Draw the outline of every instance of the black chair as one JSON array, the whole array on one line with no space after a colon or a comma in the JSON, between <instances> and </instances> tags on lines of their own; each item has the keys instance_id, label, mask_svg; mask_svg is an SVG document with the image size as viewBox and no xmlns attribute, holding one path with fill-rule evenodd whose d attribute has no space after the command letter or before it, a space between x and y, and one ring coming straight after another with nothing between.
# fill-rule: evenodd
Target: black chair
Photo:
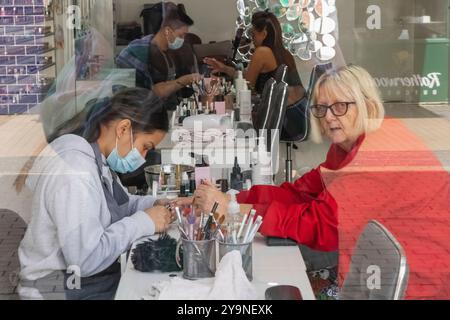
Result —
<instances>
[{"instance_id":1,"label":"black chair","mask_svg":"<svg viewBox=\"0 0 450 320\"><path fill-rule=\"evenodd\" d=\"M270 142L270 146L275 146L275 138L279 138L279 136L285 117L288 99L288 86L285 82L281 82L276 84L274 88L269 111L267 114L267 120L265 126L262 128L265 129L269 132L271 131L276 133L276 137L271 137Z\"/></svg>"},{"instance_id":2,"label":"black chair","mask_svg":"<svg viewBox=\"0 0 450 320\"><path fill-rule=\"evenodd\" d=\"M292 149L295 142L302 142L307 140L310 132L310 114L309 109L311 102L311 97L317 80L328 70L332 68L332 63L315 65L310 76L309 86L304 100L295 107L286 111L286 117L283 125L283 129L281 135L281 142L285 142L287 147L286 152L286 174L285 181L291 183L293 182L292 169Z\"/></svg>"},{"instance_id":3,"label":"black chair","mask_svg":"<svg viewBox=\"0 0 450 320\"><path fill-rule=\"evenodd\" d=\"M275 79L277 83L284 82L286 82L286 79L288 68L285 64L281 64L276 70L274 75L274 79Z\"/></svg>"},{"instance_id":4,"label":"black chair","mask_svg":"<svg viewBox=\"0 0 450 320\"><path fill-rule=\"evenodd\" d=\"M280 134L285 117L286 110L287 106L288 96L288 86L285 82L281 82L276 84L273 91L273 95L270 107L268 114L268 119L265 127L267 135L266 146L268 151L271 155L273 168L277 168L279 159L278 145L280 140Z\"/></svg>"},{"instance_id":5,"label":"black chair","mask_svg":"<svg viewBox=\"0 0 450 320\"><path fill-rule=\"evenodd\" d=\"M276 83L276 81L271 77L265 84L259 105L256 110L256 114L254 118L254 128L258 131L267 128L267 124L270 111L273 97L273 93Z\"/></svg>"}]
</instances>

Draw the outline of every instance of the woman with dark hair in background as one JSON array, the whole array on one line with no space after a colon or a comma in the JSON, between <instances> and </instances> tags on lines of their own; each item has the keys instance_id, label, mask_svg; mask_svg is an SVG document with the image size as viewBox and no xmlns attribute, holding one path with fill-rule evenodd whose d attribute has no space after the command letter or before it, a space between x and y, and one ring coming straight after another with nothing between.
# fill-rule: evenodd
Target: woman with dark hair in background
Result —
<instances>
[{"instance_id":1,"label":"woman with dark hair in background","mask_svg":"<svg viewBox=\"0 0 450 320\"><path fill-rule=\"evenodd\" d=\"M284 49L281 26L274 14L267 11L257 12L252 16L252 31L251 31L253 43L256 48L249 65L244 75L245 78L256 93L261 94L265 85L266 81L273 77L278 67L283 64L288 66L286 81L289 86L288 91L289 95L288 100L288 105L290 106L300 102L305 96L305 90L303 86L296 67L295 60L288 50ZM206 58L204 62L213 68L213 72L222 72L234 78L236 70L232 67L226 65L214 59Z\"/></svg>"},{"instance_id":2,"label":"woman with dark hair in background","mask_svg":"<svg viewBox=\"0 0 450 320\"><path fill-rule=\"evenodd\" d=\"M112 98L105 98L96 105L86 120L84 138L78 135L66 134L56 139L44 150L36 161L27 182L33 193L32 220L19 249L19 257L21 265L21 297L39 299L45 298L36 289L31 297L23 294L31 291L25 289L31 287L39 290L39 282L74 267L78 269L81 283L79 288L67 288L67 274L64 282L66 299L113 299L120 279L120 265L117 261L121 254L128 250L133 242L142 237L165 231L173 218L171 213L154 198L134 196L127 193L114 172L126 173L134 171L145 162L146 153L161 142L168 130L168 116L159 98L146 89L126 89L119 92Z\"/></svg>"},{"instance_id":3,"label":"woman with dark hair in background","mask_svg":"<svg viewBox=\"0 0 450 320\"><path fill-rule=\"evenodd\" d=\"M183 47L185 37L194 22L186 13L182 5L176 5L172 2L168 2L163 5L163 18L161 27L156 34L149 35L134 41L120 53L116 60L116 64L121 68L129 68L136 69L136 85L143 88L152 89L158 97L166 99L166 107L171 109L177 104L176 93L200 78L199 74L189 74L177 78L176 67L170 53Z\"/></svg>"}]
</instances>

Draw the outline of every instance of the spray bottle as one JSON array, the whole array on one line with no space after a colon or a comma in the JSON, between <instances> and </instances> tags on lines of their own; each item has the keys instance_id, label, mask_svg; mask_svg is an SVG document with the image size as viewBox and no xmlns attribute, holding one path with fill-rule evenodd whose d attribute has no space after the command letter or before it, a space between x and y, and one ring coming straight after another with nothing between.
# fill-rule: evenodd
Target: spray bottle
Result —
<instances>
[{"instance_id":1,"label":"spray bottle","mask_svg":"<svg viewBox=\"0 0 450 320\"><path fill-rule=\"evenodd\" d=\"M239 69L237 78L235 79L235 83L236 97L237 105L240 106L240 91L244 89L245 81L244 77L243 79L243 73Z\"/></svg>"},{"instance_id":2,"label":"spray bottle","mask_svg":"<svg viewBox=\"0 0 450 320\"><path fill-rule=\"evenodd\" d=\"M238 202L237 201L236 197L240 192L236 190L231 189L226 193L231 196L231 200L229 203L228 207L228 211L226 223L232 228L231 232L238 229L242 219L242 215L240 211L240 206Z\"/></svg>"}]
</instances>

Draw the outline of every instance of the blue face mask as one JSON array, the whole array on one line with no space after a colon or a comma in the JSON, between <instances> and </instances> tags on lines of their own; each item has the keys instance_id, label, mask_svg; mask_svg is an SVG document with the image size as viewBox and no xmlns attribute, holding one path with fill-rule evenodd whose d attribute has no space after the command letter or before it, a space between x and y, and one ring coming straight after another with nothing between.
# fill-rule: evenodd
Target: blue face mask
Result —
<instances>
[{"instance_id":1,"label":"blue face mask","mask_svg":"<svg viewBox=\"0 0 450 320\"><path fill-rule=\"evenodd\" d=\"M119 155L117 146L118 140L116 137L116 147L111 153L107 159L107 162L110 168L114 171L122 174L134 172L142 166L146 161L139 152L134 146L133 139L133 134L131 130L131 138L132 150L123 158Z\"/></svg>"},{"instance_id":2,"label":"blue face mask","mask_svg":"<svg viewBox=\"0 0 450 320\"><path fill-rule=\"evenodd\" d=\"M176 37L174 41L172 42L168 41L168 45L169 49L173 50L177 50L181 48L183 46L184 42L184 38Z\"/></svg>"}]
</instances>

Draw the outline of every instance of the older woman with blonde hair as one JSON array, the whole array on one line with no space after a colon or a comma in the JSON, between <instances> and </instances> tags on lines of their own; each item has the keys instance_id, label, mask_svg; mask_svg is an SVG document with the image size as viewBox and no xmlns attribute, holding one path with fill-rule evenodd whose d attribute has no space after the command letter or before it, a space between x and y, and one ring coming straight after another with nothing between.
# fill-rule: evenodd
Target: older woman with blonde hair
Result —
<instances>
[{"instance_id":1,"label":"older woman with blonde hair","mask_svg":"<svg viewBox=\"0 0 450 320\"><path fill-rule=\"evenodd\" d=\"M350 163L357 153L366 136L381 126L384 116L384 108L374 80L365 69L357 66L348 66L335 70L329 71L320 78L313 93L311 111L313 118L313 140L320 141L325 135L332 143L325 161L317 168L305 174L294 183L285 183L278 187L272 186L254 186L250 191L239 193L238 200L241 204L241 211L246 212L253 208L257 210L257 214L264 217L264 221L259 231L264 235L292 239L311 248L324 251L334 251L338 249L338 204L323 182L322 171L327 170L340 170ZM220 202L220 207L225 215L229 199L221 193L212 185L201 185L195 193L196 203L206 210L216 201Z\"/></svg>"},{"instance_id":2,"label":"older woman with blonde hair","mask_svg":"<svg viewBox=\"0 0 450 320\"><path fill-rule=\"evenodd\" d=\"M243 192L238 196L242 212L253 208L265 219L259 231L264 235L291 239L317 251L339 251L338 282L342 282L347 275L356 243L368 221L376 220L384 225L395 237L404 249L409 267L409 278L405 299L449 299L450 249L450 175L428 145L400 119L384 118L385 113L375 81L362 67L348 66L329 71L318 80L312 98L311 114L312 118L312 138L319 142L324 136L332 142L325 161L315 169L305 174L293 184L285 183L279 187L267 186L254 186L249 192ZM200 186L196 194L196 203L210 209L213 199L220 199L222 208L226 208L229 199L210 186ZM332 284L318 294L319 298L329 299L329 292L336 292L336 268L327 268L330 276L325 282L322 276L328 272L318 273L318 281L312 281L313 287Z\"/></svg>"}]
</instances>

